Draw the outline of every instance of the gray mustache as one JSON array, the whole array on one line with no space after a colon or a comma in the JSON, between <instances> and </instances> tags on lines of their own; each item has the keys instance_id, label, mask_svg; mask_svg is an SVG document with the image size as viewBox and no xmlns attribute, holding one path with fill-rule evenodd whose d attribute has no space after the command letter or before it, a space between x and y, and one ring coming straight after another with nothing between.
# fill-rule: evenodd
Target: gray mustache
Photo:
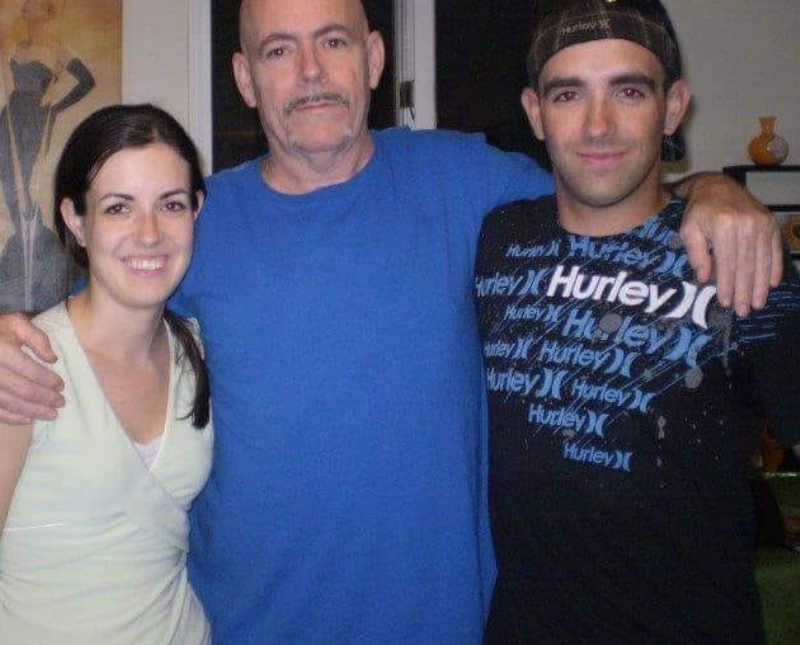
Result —
<instances>
[{"instance_id":1,"label":"gray mustache","mask_svg":"<svg viewBox=\"0 0 800 645\"><path fill-rule=\"evenodd\" d=\"M334 102L346 107L349 107L349 102L340 94L329 92L323 92L294 99L287 104L283 112L287 115L296 109L311 103L324 101L325 102Z\"/></svg>"}]
</instances>

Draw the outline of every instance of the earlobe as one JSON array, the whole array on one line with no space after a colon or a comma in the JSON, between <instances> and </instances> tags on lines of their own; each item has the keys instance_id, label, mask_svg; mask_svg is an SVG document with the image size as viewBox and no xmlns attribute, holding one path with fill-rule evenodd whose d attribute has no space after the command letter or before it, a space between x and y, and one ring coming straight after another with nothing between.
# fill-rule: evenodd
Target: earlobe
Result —
<instances>
[{"instance_id":1,"label":"earlobe","mask_svg":"<svg viewBox=\"0 0 800 645\"><path fill-rule=\"evenodd\" d=\"M204 192L197 190L196 195L197 205L193 212L193 218L196 222L204 203Z\"/></svg>"},{"instance_id":2,"label":"earlobe","mask_svg":"<svg viewBox=\"0 0 800 645\"><path fill-rule=\"evenodd\" d=\"M664 130L664 134L669 136L674 133L681 124L688 110L691 100L691 90L688 84L682 79L678 79L672 84L667 93L666 109Z\"/></svg>"},{"instance_id":3,"label":"earlobe","mask_svg":"<svg viewBox=\"0 0 800 645\"><path fill-rule=\"evenodd\" d=\"M85 247L85 241L84 224L85 218L77 214L75 210L73 201L68 198L63 198L59 207L60 212L65 224L76 240L81 247Z\"/></svg>"},{"instance_id":4,"label":"earlobe","mask_svg":"<svg viewBox=\"0 0 800 645\"><path fill-rule=\"evenodd\" d=\"M257 104L255 93L253 89L253 84L249 62L242 52L235 52L232 59L232 64L235 82L242 98L246 105L251 108L255 108Z\"/></svg>"},{"instance_id":5,"label":"earlobe","mask_svg":"<svg viewBox=\"0 0 800 645\"><path fill-rule=\"evenodd\" d=\"M541 142L545 139L544 130L542 125L541 108L540 102L537 93L530 87L525 87L522 92L521 97L522 106L530 124L534 134Z\"/></svg>"},{"instance_id":6,"label":"earlobe","mask_svg":"<svg viewBox=\"0 0 800 645\"><path fill-rule=\"evenodd\" d=\"M379 83L384 69L385 61L385 46L381 34L377 31L373 31L368 35L366 44L369 74L369 83L371 89L375 89Z\"/></svg>"}]
</instances>

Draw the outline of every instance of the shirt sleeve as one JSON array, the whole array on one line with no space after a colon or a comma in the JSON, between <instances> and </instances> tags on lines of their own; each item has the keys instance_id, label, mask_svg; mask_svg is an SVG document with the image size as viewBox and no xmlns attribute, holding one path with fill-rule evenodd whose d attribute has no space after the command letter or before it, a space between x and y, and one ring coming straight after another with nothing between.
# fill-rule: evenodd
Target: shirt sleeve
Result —
<instances>
[{"instance_id":1,"label":"shirt sleeve","mask_svg":"<svg viewBox=\"0 0 800 645\"><path fill-rule=\"evenodd\" d=\"M786 275L782 284L771 292L765 308L738 322L738 337L743 350L747 352L751 359L755 387L769 425L774 428L777 436L785 446L800 444L800 339L800 279L792 262L787 262Z\"/></svg>"}]
</instances>

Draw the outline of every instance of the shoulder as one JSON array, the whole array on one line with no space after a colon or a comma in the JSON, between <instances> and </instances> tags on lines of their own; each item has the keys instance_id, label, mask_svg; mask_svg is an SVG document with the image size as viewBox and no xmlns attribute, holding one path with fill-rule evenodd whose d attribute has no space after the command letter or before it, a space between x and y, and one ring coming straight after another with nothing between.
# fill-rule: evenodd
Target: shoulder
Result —
<instances>
[{"instance_id":1,"label":"shoulder","mask_svg":"<svg viewBox=\"0 0 800 645\"><path fill-rule=\"evenodd\" d=\"M787 330L791 330L791 337L795 336L800 330L800 276L794 264L787 260L785 273L781 283L770 291L765 307L751 313L748 317L736 319L739 328L744 333L760 331L762 336L768 337L772 334L764 334L764 330L775 330L774 335L786 334Z\"/></svg>"},{"instance_id":2,"label":"shoulder","mask_svg":"<svg viewBox=\"0 0 800 645\"><path fill-rule=\"evenodd\" d=\"M484 219L482 235L489 234L512 228L527 227L532 225L541 226L548 226L554 224L557 220L557 213L555 195L549 194L534 200L527 199L519 200L500 205L492 210Z\"/></svg>"},{"instance_id":3,"label":"shoulder","mask_svg":"<svg viewBox=\"0 0 800 645\"><path fill-rule=\"evenodd\" d=\"M35 326L47 334L52 343L61 341L66 333L70 330L71 326L64 301L62 301L45 311L34 317L31 321Z\"/></svg>"},{"instance_id":4,"label":"shoulder","mask_svg":"<svg viewBox=\"0 0 800 645\"><path fill-rule=\"evenodd\" d=\"M218 198L230 194L243 186L251 186L259 177L258 169L263 157L259 157L244 162L236 166L222 170L211 175L206 179L207 187L209 194L209 198Z\"/></svg>"},{"instance_id":5,"label":"shoulder","mask_svg":"<svg viewBox=\"0 0 800 645\"><path fill-rule=\"evenodd\" d=\"M47 334L51 348L58 360L54 364L42 363L45 367L54 371L66 382L69 370L67 363L74 360L74 351L78 341L74 334L67 312L65 304L63 301L34 317L31 321L37 328ZM31 351L27 354L38 361Z\"/></svg>"},{"instance_id":6,"label":"shoulder","mask_svg":"<svg viewBox=\"0 0 800 645\"><path fill-rule=\"evenodd\" d=\"M207 195L197 222L196 233L201 239L210 234L213 236L230 229L233 223L240 220L247 211L258 206L263 207L263 193L259 170L261 158L245 162L237 166L217 172L206 179Z\"/></svg>"},{"instance_id":7,"label":"shoulder","mask_svg":"<svg viewBox=\"0 0 800 645\"><path fill-rule=\"evenodd\" d=\"M407 173L429 181L443 182L448 185L455 185L459 190L481 195L486 206L484 212L499 202L521 197L532 197L552 192L553 186L550 175L525 154L503 151L489 144L482 133L463 133L444 129L412 131L403 126L374 132L377 151L400 174Z\"/></svg>"},{"instance_id":8,"label":"shoulder","mask_svg":"<svg viewBox=\"0 0 800 645\"><path fill-rule=\"evenodd\" d=\"M462 155L467 154L485 156L492 153L509 154L503 153L489 145L482 133L465 133L444 129L412 130L405 126L373 131L376 145L382 152L402 154L408 159L408 155L425 157L447 155L459 155L459 158L466 162Z\"/></svg>"},{"instance_id":9,"label":"shoulder","mask_svg":"<svg viewBox=\"0 0 800 645\"><path fill-rule=\"evenodd\" d=\"M180 363L184 360L185 356L186 345L193 343L204 357L204 346L201 338L200 325L195 317L180 316L170 311L168 314L166 328L170 337L173 348L177 350L175 356L176 362Z\"/></svg>"}]
</instances>

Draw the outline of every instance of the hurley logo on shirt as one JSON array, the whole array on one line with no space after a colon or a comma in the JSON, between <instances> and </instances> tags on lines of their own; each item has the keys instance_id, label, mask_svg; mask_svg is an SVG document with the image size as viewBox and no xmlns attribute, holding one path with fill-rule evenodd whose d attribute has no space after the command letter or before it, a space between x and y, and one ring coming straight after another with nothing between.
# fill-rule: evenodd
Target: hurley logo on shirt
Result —
<instances>
[{"instance_id":1,"label":"hurley logo on shirt","mask_svg":"<svg viewBox=\"0 0 800 645\"><path fill-rule=\"evenodd\" d=\"M707 286L700 288L691 282L681 281L682 289L677 304L670 304L680 292L674 287L663 288L659 284L628 280L629 272L621 271L612 276L596 275L581 272L579 265L573 265L568 271L560 264L555 267L546 292L549 297L556 296L560 292L560 296L565 299L606 301L612 303L617 302L623 306L638 307L646 303L645 313L655 314L667 307L671 308L661 317L669 319L680 319L690 312L692 322L704 329L708 329L707 312L711 300L716 294L716 286Z\"/></svg>"}]
</instances>

